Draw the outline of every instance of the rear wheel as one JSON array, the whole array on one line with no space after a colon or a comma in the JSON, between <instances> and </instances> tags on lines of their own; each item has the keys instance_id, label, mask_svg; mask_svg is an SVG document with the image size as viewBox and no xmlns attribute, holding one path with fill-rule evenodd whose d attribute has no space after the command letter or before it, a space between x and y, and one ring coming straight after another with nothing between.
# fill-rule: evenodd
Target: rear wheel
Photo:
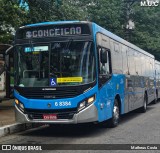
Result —
<instances>
[{"instance_id":1,"label":"rear wheel","mask_svg":"<svg viewBox=\"0 0 160 153\"><path fill-rule=\"evenodd\" d=\"M146 112L147 108L147 95L145 93L144 98L143 106L141 108L141 112L144 113Z\"/></svg>"},{"instance_id":2,"label":"rear wheel","mask_svg":"<svg viewBox=\"0 0 160 153\"><path fill-rule=\"evenodd\" d=\"M156 90L156 92L155 98L153 102L155 105L158 101L158 95Z\"/></svg>"},{"instance_id":3,"label":"rear wheel","mask_svg":"<svg viewBox=\"0 0 160 153\"><path fill-rule=\"evenodd\" d=\"M110 127L114 127L118 126L120 118L120 111L118 101L119 100L115 99L114 104L114 106L112 112L112 117L109 121Z\"/></svg>"}]
</instances>

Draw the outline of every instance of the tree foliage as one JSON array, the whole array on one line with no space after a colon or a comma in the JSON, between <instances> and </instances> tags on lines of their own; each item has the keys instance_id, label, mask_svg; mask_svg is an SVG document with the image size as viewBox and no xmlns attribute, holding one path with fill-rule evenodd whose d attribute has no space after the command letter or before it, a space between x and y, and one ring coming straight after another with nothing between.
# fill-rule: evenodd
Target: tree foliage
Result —
<instances>
[{"instance_id":1,"label":"tree foliage","mask_svg":"<svg viewBox=\"0 0 160 153\"><path fill-rule=\"evenodd\" d=\"M31 23L42 22L48 21L71 20L83 20L85 15L85 13L80 6L78 1L70 0L34 0L24 0L26 1L22 1L27 3L29 8L28 11L28 13L30 20L27 20Z\"/></svg>"},{"instance_id":2,"label":"tree foliage","mask_svg":"<svg viewBox=\"0 0 160 153\"><path fill-rule=\"evenodd\" d=\"M92 4L88 5L88 11L89 19L94 22L98 23L98 24L112 32L117 34L119 35L123 33L122 24L123 18L121 18L123 11L121 8L122 8L122 4L121 1L109 0L111 1L101 0L94 0Z\"/></svg>"},{"instance_id":3,"label":"tree foliage","mask_svg":"<svg viewBox=\"0 0 160 153\"><path fill-rule=\"evenodd\" d=\"M132 40L133 38L132 42L145 50L157 56L155 57L160 59L160 53L159 55L156 53L160 52L160 30L159 26L160 22L160 7L140 7L136 5L135 6L135 11L134 18L136 27L134 32L133 33Z\"/></svg>"},{"instance_id":4,"label":"tree foliage","mask_svg":"<svg viewBox=\"0 0 160 153\"><path fill-rule=\"evenodd\" d=\"M25 9L19 6L19 5L18 1L12 1L4 0L0 0L0 42L3 43L7 43L13 39L13 36L15 29L25 23L27 19L26 17L27 13Z\"/></svg>"},{"instance_id":5,"label":"tree foliage","mask_svg":"<svg viewBox=\"0 0 160 153\"><path fill-rule=\"evenodd\" d=\"M127 34L125 28L127 21L127 13L126 0L0 0L0 42L6 43L10 40L13 32L13 29L17 29L17 27L27 24L41 22L49 21L72 20L87 20L92 21L125 39ZM130 8L129 13L129 17L134 21L135 25L135 29L131 31L129 41L149 52L156 55L160 60L160 54L159 56L160 48L160 30L159 26L160 20L160 7L141 7L139 1L135 0L134 4Z\"/></svg>"}]
</instances>

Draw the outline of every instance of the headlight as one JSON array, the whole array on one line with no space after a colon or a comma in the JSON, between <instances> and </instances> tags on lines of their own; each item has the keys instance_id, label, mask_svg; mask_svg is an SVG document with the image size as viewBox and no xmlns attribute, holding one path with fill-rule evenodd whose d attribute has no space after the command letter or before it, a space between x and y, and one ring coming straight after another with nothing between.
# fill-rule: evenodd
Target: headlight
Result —
<instances>
[{"instance_id":1,"label":"headlight","mask_svg":"<svg viewBox=\"0 0 160 153\"><path fill-rule=\"evenodd\" d=\"M15 102L18 106L19 104L19 103L18 99L15 99Z\"/></svg>"},{"instance_id":2,"label":"headlight","mask_svg":"<svg viewBox=\"0 0 160 153\"><path fill-rule=\"evenodd\" d=\"M78 110L79 111L85 108L86 106L86 101L84 101L80 103Z\"/></svg>"},{"instance_id":3,"label":"headlight","mask_svg":"<svg viewBox=\"0 0 160 153\"><path fill-rule=\"evenodd\" d=\"M91 104L95 101L95 95L92 96L87 99L86 99L79 104L78 111L80 111L85 108Z\"/></svg>"},{"instance_id":4,"label":"headlight","mask_svg":"<svg viewBox=\"0 0 160 153\"><path fill-rule=\"evenodd\" d=\"M95 96L93 96L87 99L87 104L89 104L93 103L94 99L95 101Z\"/></svg>"},{"instance_id":5,"label":"headlight","mask_svg":"<svg viewBox=\"0 0 160 153\"><path fill-rule=\"evenodd\" d=\"M24 105L21 103L19 103L19 108L22 109L20 110L24 112Z\"/></svg>"},{"instance_id":6,"label":"headlight","mask_svg":"<svg viewBox=\"0 0 160 153\"><path fill-rule=\"evenodd\" d=\"M15 99L15 102L18 108L23 112L24 112L24 105L17 99Z\"/></svg>"}]
</instances>

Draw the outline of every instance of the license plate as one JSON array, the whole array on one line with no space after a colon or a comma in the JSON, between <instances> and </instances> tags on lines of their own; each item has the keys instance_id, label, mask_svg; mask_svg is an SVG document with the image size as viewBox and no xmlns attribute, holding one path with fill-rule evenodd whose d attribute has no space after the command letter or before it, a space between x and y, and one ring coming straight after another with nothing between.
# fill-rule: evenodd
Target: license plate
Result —
<instances>
[{"instance_id":1,"label":"license plate","mask_svg":"<svg viewBox=\"0 0 160 153\"><path fill-rule=\"evenodd\" d=\"M55 114L43 114L43 119L46 120L56 120L57 119L57 115Z\"/></svg>"}]
</instances>

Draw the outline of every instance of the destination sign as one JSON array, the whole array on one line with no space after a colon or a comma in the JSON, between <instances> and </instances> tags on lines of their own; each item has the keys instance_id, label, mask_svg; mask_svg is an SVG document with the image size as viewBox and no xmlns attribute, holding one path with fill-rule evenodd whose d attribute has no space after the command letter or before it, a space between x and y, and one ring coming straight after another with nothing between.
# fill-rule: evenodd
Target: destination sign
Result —
<instances>
[{"instance_id":1,"label":"destination sign","mask_svg":"<svg viewBox=\"0 0 160 153\"><path fill-rule=\"evenodd\" d=\"M84 24L67 24L65 25L55 25L43 26L29 27L22 29L18 30L18 33L17 31L16 35L18 39L23 39L38 38L51 37L62 36L79 35L89 35L91 33L88 25Z\"/></svg>"}]
</instances>

